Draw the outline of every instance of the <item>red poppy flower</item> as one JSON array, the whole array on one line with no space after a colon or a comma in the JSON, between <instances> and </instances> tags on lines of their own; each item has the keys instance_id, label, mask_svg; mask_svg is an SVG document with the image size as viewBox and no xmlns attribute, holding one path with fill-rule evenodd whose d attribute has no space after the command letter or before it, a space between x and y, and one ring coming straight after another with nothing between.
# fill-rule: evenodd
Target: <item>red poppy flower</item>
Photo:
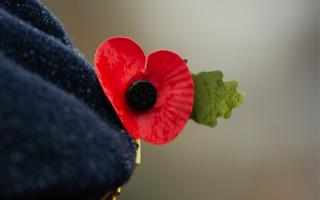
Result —
<instances>
[{"instance_id":1,"label":"red poppy flower","mask_svg":"<svg viewBox=\"0 0 320 200\"><path fill-rule=\"evenodd\" d=\"M128 38L116 37L103 42L98 48L95 55L95 59L96 69L99 81L106 95L110 101L124 126L132 137L136 139L140 138L148 143L157 144L162 144L167 143L174 139L181 132L189 118L192 110L194 95L194 89L192 77L185 63L181 57L175 53L167 50L161 50L153 52L146 56L137 43Z\"/></svg>"}]
</instances>

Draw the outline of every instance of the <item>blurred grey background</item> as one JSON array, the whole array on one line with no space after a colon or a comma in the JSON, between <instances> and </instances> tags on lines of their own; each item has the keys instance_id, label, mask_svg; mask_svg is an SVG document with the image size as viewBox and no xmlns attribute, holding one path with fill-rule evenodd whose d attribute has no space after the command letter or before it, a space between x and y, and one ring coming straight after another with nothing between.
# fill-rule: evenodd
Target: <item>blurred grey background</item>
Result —
<instances>
[{"instance_id":1,"label":"blurred grey background","mask_svg":"<svg viewBox=\"0 0 320 200\"><path fill-rule=\"evenodd\" d=\"M93 60L95 50L99 43L112 36L128 36L134 39L148 52L162 48L174 50L189 60L189 65L192 72L220 69L225 73L225 80L237 80L240 84L240 89L248 95L246 101L240 108L236 109L230 120L220 120L217 127L213 129L196 124L190 121L179 138L169 144L162 146L142 145L142 164L124 189L120 199L185 200L315 200L319 199L319 138L319 74L318 0L161 0L157 1L145 0L45 0L45 2L64 24L75 45L80 49L89 60Z\"/></svg>"}]
</instances>

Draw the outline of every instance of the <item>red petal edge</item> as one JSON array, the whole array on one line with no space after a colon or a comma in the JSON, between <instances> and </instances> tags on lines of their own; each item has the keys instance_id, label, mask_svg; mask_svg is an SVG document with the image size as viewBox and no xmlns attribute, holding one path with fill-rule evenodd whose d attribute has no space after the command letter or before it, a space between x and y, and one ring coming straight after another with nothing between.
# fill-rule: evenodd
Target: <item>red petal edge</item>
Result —
<instances>
[{"instance_id":1,"label":"red petal edge","mask_svg":"<svg viewBox=\"0 0 320 200\"><path fill-rule=\"evenodd\" d=\"M194 97L194 89L192 77L186 64L180 56L173 52L165 50L161 50L149 54L147 58L147 65L145 74L150 82L154 84L157 89L158 95L157 101L154 107L147 114L138 116L139 125L141 133L141 139L153 144L164 144L169 142L177 137L185 126L190 116L192 109Z\"/></svg>"},{"instance_id":2,"label":"red petal edge","mask_svg":"<svg viewBox=\"0 0 320 200\"><path fill-rule=\"evenodd\" d=\"M135 139L139 139L139 127L135 115L128 106L125 99L125 93L129 85L133 80L140 79L143 75L146 62L146 57L143 51L138 44L129 38L121 37L114 37L103 42L96 50L95 59L96 70L99 81L106 95L110 101L123 124L131 136Z\"/></svg>"}]
</instances>

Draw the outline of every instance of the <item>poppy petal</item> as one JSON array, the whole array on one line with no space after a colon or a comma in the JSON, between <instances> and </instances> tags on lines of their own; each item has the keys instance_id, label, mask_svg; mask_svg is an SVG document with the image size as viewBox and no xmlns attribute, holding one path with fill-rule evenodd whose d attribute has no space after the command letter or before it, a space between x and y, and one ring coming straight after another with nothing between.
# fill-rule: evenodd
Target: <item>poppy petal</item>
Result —
<instances>
[{"instance_id":1,"label":"poppy petal","mask_svg":"<svg viewBox=\"0 0 320 200\"><path fill-rule=\"evenodd\" d=\"M156 103L152 109L142 115L137 116L141 139L142 139L149 143L156 144L162 144L167 143L177 137L184 127L190 116L192 109L194 97L194 89L192 77L184 60L174 52L163 50L150 53L147 58L147 65L145 74L147 78L156 88L158 93L158 97Z\"/></svg>"},{"instance_id":2,"label":"poppy petal","mask_svg":"<svg viewBox=\"0 0 320 200\"><path fill-rule=\"evenodd\" d=\"M98 47L95 56L96 69L99 81L106 95L110 101L123 124L132 137L136 139L139 138L139 127L132 109L128 107L125 98L125 93L130 83L137 79L142 79L146 63L146 57L143 51L136 42L128 38L120 37L116 37L107 40Z\"/></svg>"}]
</instances>

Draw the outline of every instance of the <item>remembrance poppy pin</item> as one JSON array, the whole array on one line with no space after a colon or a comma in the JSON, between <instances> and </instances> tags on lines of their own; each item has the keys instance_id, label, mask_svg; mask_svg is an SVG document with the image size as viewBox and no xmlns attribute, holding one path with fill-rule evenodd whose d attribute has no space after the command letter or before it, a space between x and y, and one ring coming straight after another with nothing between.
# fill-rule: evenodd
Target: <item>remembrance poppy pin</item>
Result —
<instances>
[{"instance_id":1,"label":"remembrance poppy pin","mask_svg":"<svg viewBox=\"0 0 320 200\"><path fill-rule=\"evenodd\" d=\"M182 130L190 117L192 110L194 98L194 87L192 77L184 60L177 54L168 50L159 50L146 55L138 44L129 38L121 37L114 37L103 42L98 48L95 55L95 62L97 75L104 92L110 101L125 128L134 139L141 139L152 144L164 144L169 142L176 138Z\"/></svg>"},{"instance_id":2,"label":"remembrance poppy pin","mask_svg":"<svg viewBox=\"0 0 320 200\"><path fill-rule=\"evenodd\" d=\"M130 135L136 140L141 139L152 144L164 144L169 142L176 138L181 132L189 119L193 119L195 122L212 127L216 126L218 117L229 118L234 108L242 104L245 98L245 94L237 90L238 84L236 81L223 81L223 75L221 71L202 72L195 75L191 74L186 63L177 53L167 50L157 50L146 55L142 49L136 42L129 38L125 37L113 37L101 43L97 49L95 55L95 62L96 72L102 89L114 108L123 125Z\"/></svg>"},{"instance_id":3,"label":"remembrance poppy pin","mask_svg":"<svg viewBox=\"0 0 320 200\"><path fill-rule=\"evenodd\" d=\"M168 143L177 137L182 131L189 119L193 119L195 122L212 127L216 126L218 116L226 119L231 116L232 109L240 105L244 101L245 95L237 90L238 84L236 81L223 81L223 75L221 71L202 72L195 75L191 74L186 63L177 53L167 50L159 50L146 54L138 44L129 38L123 37L113 37L103 42L97 49L95 55L95 62L96 72L101 86L105 94L111 103L127 132L137 141L138 145L136 157L136 164L140 164L141 149L140 144L140 139L152 144L164 144ZM110 194L106 194L102 199L117 199L120 193L121 189L120 187Z\"/></svg>"}]
</instances>

